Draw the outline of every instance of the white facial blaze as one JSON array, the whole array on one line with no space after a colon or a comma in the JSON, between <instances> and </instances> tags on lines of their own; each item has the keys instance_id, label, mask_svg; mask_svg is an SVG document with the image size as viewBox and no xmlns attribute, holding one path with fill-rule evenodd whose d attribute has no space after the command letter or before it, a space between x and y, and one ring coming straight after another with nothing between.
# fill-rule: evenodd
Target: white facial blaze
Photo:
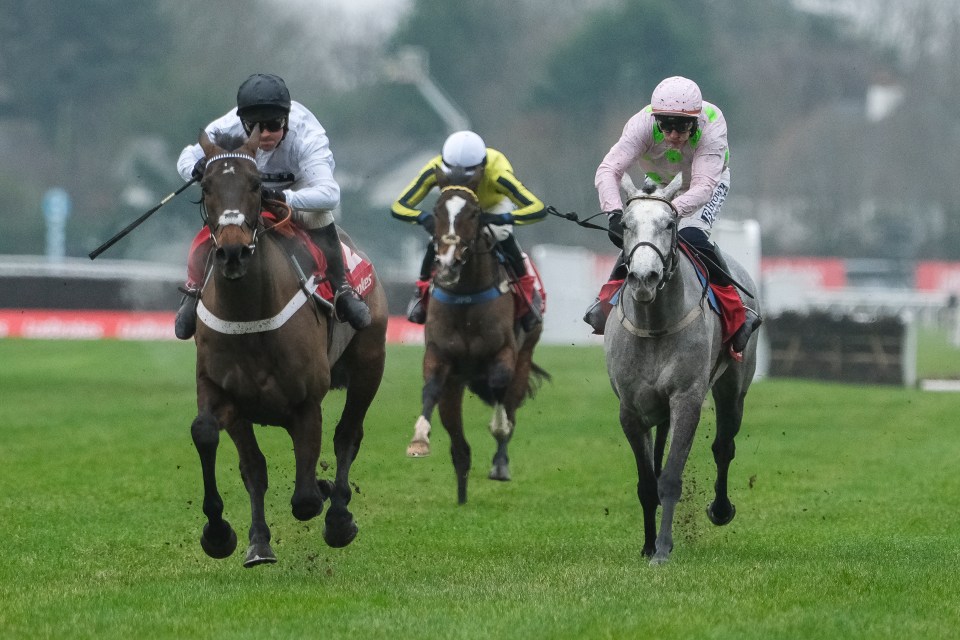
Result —
<instances>
[{"instance_id":1,"label":"white facial blaze","mask_svg":"<svg viewBox=\"0 0 960 640\"><path fill-rule=\"evenodd\" d=\"M447 200L445 204L447 210L450 223L450 228L451 230L455 228L457 215L462 211L467 202L462 196L454 195Z\"/></svg>"},{"instance_id":2,"label":"white facial blaze","mask_svg":"<svg viewBox=\"0 0 960 640\"><path fill-rule=\"evenodd\" d=\"M222 174L235 174L236 172L236 167L233 165L228 163L226 166L225 164Z\"/></svg>"},{"instance_id":3,"label":"white facial blaze","mask_svg":"<svg viewBox=\"0 0 960 640\"><path fill-rule=\"evenodd\" d=\"M464 207L467 203L467 200L460 196L454 195L444 203L447 211L449 222L449 227L452 234L455 228L457 216L461 213ZM442 266L448 267L453 264L456 247L452 244L447 246L439 255L439 261Z\"/></svg>"},{"instance_id":4,"label":"white facial blaze","mask_svg":"<svg viewBox=\"0 0 960 640\"><path fill-rule=\"evenodd\" d=\"M439 254L439 261L442 266L447 267L451 266L454 261L454 255L456 247L453 245L447 245L445 250Z\"/></svg>"},{"instance_id":5,"label":"white facial blaze","mask_svg":"<svg viewBox=\"0 0 960 640\"><path fill-rule=\"evenodd\" d=\"M241 225L246 221L243 215L238 209L229 209L222 212L218 220L219 226L234 225Z\"/></svg>"}]
</instances>

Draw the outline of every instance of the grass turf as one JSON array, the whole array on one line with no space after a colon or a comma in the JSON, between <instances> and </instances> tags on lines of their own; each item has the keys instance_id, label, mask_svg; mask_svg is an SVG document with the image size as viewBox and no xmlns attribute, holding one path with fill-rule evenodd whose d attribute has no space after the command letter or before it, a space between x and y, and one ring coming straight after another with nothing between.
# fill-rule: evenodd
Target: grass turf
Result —
<instances>
[{"instance_id":1,"label":"grass turf","mask_svg":"<svg viewBox=\"0 0 960 640\"><path fill-rule=\"evenodd\" d=\"M956 425L960 396L904 389L765 379L752 387L731 473L731 495L739 514L726 528L710 525L703 510L711 498L713 414L708 402L685 478L671 562L655 569L643 560L634 460L619 427L600 348L542 347L535 359L555 377L522 409L511 450L512 483L495 483L485 479L495 444L486 429L490 411L473 398L466 402L467 434L474 451L468 504L458 508L446 433L435 424L433 456L410 460L403 455L418 411L420 348L390 347L385 382L367 420L366 437L351 476L357 490L351 506L361 528L357 540L344 550L331 550L321 541L322 519L301 524L288 513L294 466L289 438L278 428L256 429L272 475L266 506L279 564L246 570L240 566L250 511L229 438L221 440L218 472L227 515L242 538L238 552L222 562L207 558L199 548L201 483L198 460L188 430L195 412L192 345L179 343L2 341L0 345L0 525L6 560L0 567L0 636L16 638L222 637L243 638L631 638L640 637L755 638L863 638L950 637L960 625L958 565L960 486L955 470L960 448ZM326 424L335 424L343 394L335 393L325 403ZM329 429L321 459L333 462Z\"/></svg>"}]
</instances>

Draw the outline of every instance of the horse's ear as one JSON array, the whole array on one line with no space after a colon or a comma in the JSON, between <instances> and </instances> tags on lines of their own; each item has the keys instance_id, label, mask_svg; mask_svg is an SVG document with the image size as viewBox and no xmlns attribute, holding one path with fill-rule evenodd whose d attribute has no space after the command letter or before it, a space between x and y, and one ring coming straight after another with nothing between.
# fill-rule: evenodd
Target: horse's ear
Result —
<instances>
[{"instance_id":1,"label":"horse's ear","mask_svg":"<svg viewBox=\"0 0 960 640\"><path fill-rule=\"evenodd\" d=\"M434 172L438 188L442 189L449 185L450 183L449 179L440 166L434 167Z\"/></svg>"},{"instance_id":2,"label":"horse's ear","mask_svg":"<svg viewBox=\"0 0 960 640\"><path fill-rule=\"evenodd\" d=\"M628 197L634 196L638 191L633 182L629 174L625 172L622 176L620 181L621 187L624 191Z\"/></svg>"},{"instance_id":3,"label":"horse's ear","mask_svg":"<svg viewBox=\"0 0 960 640\"><path fill-rule=\"evenodd\" d=\"M218 147L210 139L205 130L201 129L199 135L199 143L206 156L208 158L216 154Z\"/></svg>"},{"instance_id":4,"label":"horse's ear","mask_svg":"<svg viewBox=\"0 0 960 640\"><path fill-rule=\"evenodd\" d=\"M682 173L678 173L668 185L663 189L662 196L663 197L668 200L672 200L681 187L682 185Z\"/></svg>"},{"instance_id":5,"label":"horse's ear","mask_svg":"<svg viewBox=\"0 0 960 640\"><path fill-rule=\"evenodd\" d=\"M239 151L255 157L259 145L261 133L260 126L256 124L253 128L248 139L239 150Z\"/></svg>"},{"instance_id":6,"label":"horse's ear","mask_svg":"<svg viewBox=\"0 0 960 640\"><path fill-rule=\"evenodd\" d=\"M485 171L485 165L476 171L473 177L469 180L465 186L475 193L479 190L479 187L483 179Z\"/></svg>"}]
</instances>

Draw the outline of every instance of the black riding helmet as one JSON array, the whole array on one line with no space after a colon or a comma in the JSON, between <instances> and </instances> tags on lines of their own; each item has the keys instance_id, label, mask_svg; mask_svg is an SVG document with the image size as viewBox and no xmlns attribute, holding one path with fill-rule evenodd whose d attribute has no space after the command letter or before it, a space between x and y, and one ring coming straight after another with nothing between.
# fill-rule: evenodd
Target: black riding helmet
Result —
<instances>
[{"instance_id":1,"label":"black riding helmet","mask_svg":"<svg viewBox=\"0 0 960 640\"><path fill-rule=\"evenodd\" d=\"M290 94L284 82L280 77L273 74L253 74L240 85L237 95L237 114L245 122L263 122L285 118L289 115L291 104Z\"/></svg>"}]
</instances>

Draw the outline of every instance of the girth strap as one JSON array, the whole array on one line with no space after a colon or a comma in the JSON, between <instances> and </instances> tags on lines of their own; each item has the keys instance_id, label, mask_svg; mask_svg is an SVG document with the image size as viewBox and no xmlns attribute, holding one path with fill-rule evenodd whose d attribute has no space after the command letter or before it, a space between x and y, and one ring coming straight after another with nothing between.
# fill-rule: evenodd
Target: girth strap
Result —
<instances>
[{"instance_id":1,"label":"girth strap","mask_svg":"<svg viewBox=\"0 0 960 640\"><path fill-rule=\"evenodd\" d=\"M504 283L499 287L494 286L476 293L466 294L462 294L452 293L436 286L434 286L431 294L432 300L445 304L460 305L467 305L478 304L490 301L504 294L509 289L508 284Z\"/></svg>"}]
</instances>

